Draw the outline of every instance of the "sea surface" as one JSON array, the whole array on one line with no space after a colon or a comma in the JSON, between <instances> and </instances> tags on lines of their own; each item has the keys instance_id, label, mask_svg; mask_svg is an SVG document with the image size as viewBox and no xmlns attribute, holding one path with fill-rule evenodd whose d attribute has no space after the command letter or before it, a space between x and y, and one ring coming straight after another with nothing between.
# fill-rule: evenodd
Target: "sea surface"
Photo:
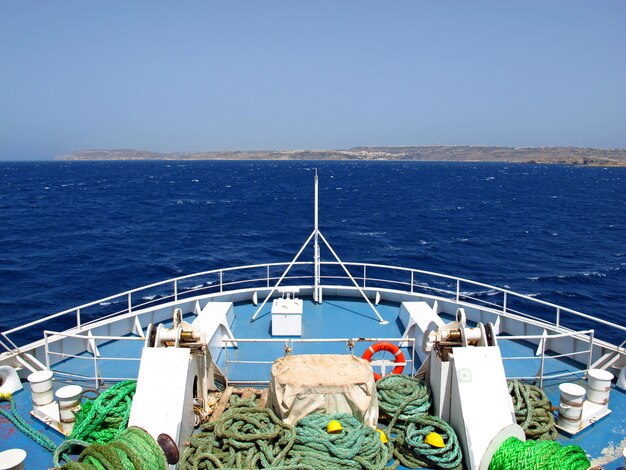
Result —
<instances>
[{"instance_id":1,"label":"sea surface","mask_svg":"<svg viewBox=\"0 0 626 470\"><path fill-rule=\"evenodd\" d=\"M317 168L320 179L320 229L342 260L397 265L444 273L507 288L624 325L626 316L626 168L597 168L519 164L395 162L298 162L228 161L208 162L157 161L149 162L0 162L0 330L5 330L49 314L156 281L215 268L290 260L313 229L313 168ZM621 344L626 335L595 324L598 336ZM562 318L577 329L589 327L583 320ZM20 334L17 343L38 338ZM494 294L487 289L477 294L486 298Z\"/></svg>"}]
</instances>

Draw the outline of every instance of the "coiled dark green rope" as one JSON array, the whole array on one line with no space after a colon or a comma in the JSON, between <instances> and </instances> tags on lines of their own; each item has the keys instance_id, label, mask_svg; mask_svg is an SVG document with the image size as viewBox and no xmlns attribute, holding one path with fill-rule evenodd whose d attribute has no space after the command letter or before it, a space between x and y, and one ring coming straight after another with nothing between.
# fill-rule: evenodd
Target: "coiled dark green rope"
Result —
<instances>
[{"instance_id":1,"label":"coiled dark green rope","mask_svg":"<svg viewBox=\"0 0 626 470\"><path fill-rule=\"evenodd\" d=\"M127 427L133 398L136 388L136 381L129 380L117 383L102 393L93 401L85 401L76 415L76 421L69 438L70 439L102 444L112 441L120 431Z\"/></svg>"},{"instance_id":2,"label":"coiled dark green rope","mask_svg":"<svg viewBox=\"0 0 626 470\"><path fill-rule=\"evenodd\" d=\"M300 420L294 429L285 424L269 409L260 408L251 400L243 400L233 396L230 407L217 422L204 424L198 433L191 436L179 464L179 470L200 470L222 468L248 469L253 468L324 470L335 468L381 470L391 458L393 449L391 443L383 444L377 431L364 425L353 416L345 414L327 415L315 413ZM334 419L341 423L342 431L338 434L328 434L327 424Z\"/></svg>"},{"instance_id":3,"label":"coiled dark green rope","mask_svg":"<svg viewBox=\"0 0 626 470\"><path fill-rule=\"evenodd\" d=\"M180 470L225 468L269 468L283 465L287 454L295 442L295 431L285 424L269 409L259 408L253 400L242 400L235 396L231 398L231 406L218 421L202 425L199 432L190 437L188 446L183 453L179 466Z\"/></svg>"},{"instance_id":4,"label":"coiled dark green rope","mask_svg":"<svg viewBox=\"0 0 626 470\"><path fill-rule=\"evenodd\" d=\"M412 468L435 468L455 470L462 468L462 453L455 431L446 423L437 417L427 415L431 407L431 396L429 387L424 381L413 377L398 375L388 375L377 382L377 395L382 418L389 420L388 430L391 434L398 433L393 439L395 448L394 455L402 465ZM432 432L436 432L442 436L445 444L444 448L436 448L424 442L425 437Z\"/></svg>"},{"instance_id":5,"label":"coiled dark green rope","mask_svg":"<svg viewBox=\"0 0 626 470\"><path fill-rule=\"evenodd\" d=\"M551 404L542 389L536 386L520 382L516 380L510 380L508 383L508 390L513 400L516 419L517 423L523 428L527 439L540 440L554 440L557 436L554 419L551 409Z\"/></svg>"},{"instance_id":6,"label":"coiled dark green rope","mask_svg":"<svg viewBox=\"0 0 626 470\"><path fill-rule=\"evenodd\" d=\"M77 455L81 452L76 452L77 448L83 449L87 448L90 444L84 441L70 439L66 439L65 441L58 446L54 452L53 457L53 464L56 469L62 466L61 460L64 460L68 462L72 462L71 461L68 456L71 454Z\"/></svg>"},{"instance_id":7,"label":"coiled dark green rope","mask_svg":"<svg viewBox=\"0 0 626 470\"><path fill-rule=\"evenodd\" d=\"M395 440L396 449L394 455L403 465L412 468L431 468L451 470L462 470L462 451L455 432L446 422L435 416L420 415L409 419L403 432L399 433ZM445 446L441 448L433 447L425 442L425 437L432 432L438 433L443 439Z\"/></svg>"},{"instance_id":8,"label":"coiled dark green rope","mask_svg":"<svg viewBox=\"0 0 626 470\"><path fill-rule=\"evenodd\" d=\"M143 429L136 427L130 427L119 432L114 440L107 444L91 444L80 454L78 461L69 463L60 468L64 470L165 470L169 468L161 449L154 439Z\"/></svg>"},{"instance_id":9,"label":"coiled dark green rope","mask_svg":"<svg viewBox=\"0 0 626 470\"><path fill-rule=\"evenodd\" d=\"M324 470L337 468L375 470L383 469L392 456L393 448L390 440L384 445L377 431L363 424L354 416L347 414L336 414L330 415L318 413L314 413L298 421L296 425L296 439L290 454L291 462L303 465L310 469ZM341 424L342 428L341 432L336 434L327 433L327 425L332 420L336 420Z\"/></svg>"},{"instance_id":10,"label":"coiled dark green rope","mask_svg":"<svg viewBox=\"0 0 626 470\"><path fill-rule=\"evenodd\" d=\"M590 467L590 463L583 449L575 445L563 446L557 442L548 440L523 442L512 436L504 442L496 452L489 466L489 470L586 470Z\"/></svg>"},{"instance_id":11,"label":"coiled dark green rope","mask_svg":"<svg viewBox=\"0 0 626 470\"><path fill-rule=\"evenodd\" d=\"M390 420L389 427L390 432L403 429L406 423L410 418L423 415L427 415L431 406L431 400L430 389L424 381L410 376L392 374L384 377L376 383L377 396L381 413L384 417Z\"/></svg>"}]
</instances>

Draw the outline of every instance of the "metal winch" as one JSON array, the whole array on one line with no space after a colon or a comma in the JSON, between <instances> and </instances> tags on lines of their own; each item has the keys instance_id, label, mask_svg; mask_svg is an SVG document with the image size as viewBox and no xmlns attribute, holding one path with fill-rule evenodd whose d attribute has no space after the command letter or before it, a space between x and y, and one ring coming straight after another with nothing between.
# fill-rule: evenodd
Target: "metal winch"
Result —
<instances>
[{"instance_id":1,"label":"metal winch","mask_svg":"<svg viewBox=\"0 0 626 470\"><path fill-rule=\"evenodd\" d=\"M456 321L442 326L438 326L431 322L422 339L422 347L425 352L435 351L438 357L443 361L448 361L453 348L459 347L478 346L497 346L496 334L494 325L490 322L486 324L478 323L476 327L466 327L466 315L463 308L458 308L456 315Z\"/></svg>"},{"instance_id":2,"label":"metal winch","mask_svg":"<svg viewBox=\"0 0 626 470\"><path fill-rule=\"evenodd\" d=\"M183 321L181 309L175 309L173 313L173 320L172 327L168 327L163 324L156 326L151 323L148 325L144 347L153 347L157 348L164 347L185 347L193 349L201 349L206 348L206 340L202 331L198 330L190 324Z\"/></svg>"}]
</instances>

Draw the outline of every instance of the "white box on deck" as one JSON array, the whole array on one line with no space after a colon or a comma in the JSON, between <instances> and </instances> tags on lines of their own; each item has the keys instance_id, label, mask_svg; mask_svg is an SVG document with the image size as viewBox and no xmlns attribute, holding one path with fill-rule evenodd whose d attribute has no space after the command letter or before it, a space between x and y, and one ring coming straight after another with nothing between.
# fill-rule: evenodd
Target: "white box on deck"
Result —
<instances>
[{"instance_id":1,"label":"white box on deck","mask_svg":"<svg viewBox=\"0 0 626 470\"><path fill-rule=\"evenodd\" d=\"M302 323L303 303L302 299L292 298L278 298L273 301L271 312L272 328L272 336L302 336Z\"/></svg>"}]
</instances>

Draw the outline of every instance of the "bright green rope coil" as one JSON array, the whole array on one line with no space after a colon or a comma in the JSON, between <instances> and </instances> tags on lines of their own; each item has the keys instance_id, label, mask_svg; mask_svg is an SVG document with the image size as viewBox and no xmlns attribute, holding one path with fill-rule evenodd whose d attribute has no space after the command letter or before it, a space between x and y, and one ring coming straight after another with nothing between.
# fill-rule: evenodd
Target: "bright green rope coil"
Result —
<instances>
[{"instance_id":1,"label":"bright green rope coil","mask_svg":"<svg viewBox=\"0 0 626 470\"><path fill-rule=\"evenodd\" d=\"M523 442L512 436L504 442L496 452L489 466L489 470L585 470L590 467L590 463L583 449L575 445L563 446L557 442L548 440Z\"/></svg>"},{"instance_id":2,"label":"bright green rope coil","mask_svg":"<svg viewBox=\"0 0 626 470\"><path fill-rule=\"evenodd\" d=\"M130 427L119 432L114 440L107 444L92 444L83 450L76 462L71 462L60 468L64 470L165 470L169 468L161 449L154 439L143 429L136 427Z\"/></svg>"},{"instance_id":3,"label":"bright green rope coil","mask_svg":"<svg viewBox=\"0 0 626 470\"><path fill-rule=\"evenodd\" d=\"M99 395L95 401L85 401L76 415L75 425L68 439L85 441L89 443L105 444L113 440L119 432L127 427L133 398L136 388L136 381L130 380L117 383Z\"/></svg>"},{"instance_id":4,"label":"bright green rope coil","mask_svg":"<svg viewBox=\"0 0 626 470\"><path fill-rule=\"evenodd\" d=\"M5 394L0 394L0 403L6 401L10 403L10 410L0 407L0 414L16 426L20 431L50 452L54 452L57 447L55 443L46 436L36 430L32 427L19 415L15 406L15 402L10 393Z\"/></svg>"},{"instance_id":5,"label":"bright green rope coil","mask_svg":"<svg viewBox=\"0 0 626 470\"><path fill-rule=\"evenodd\" d=\"M454 430L444 421L434 416L421 415L413 417L407 422L404 431L400 432L395 440L395 448L394 456L405 466L411 468L431 468L451 470L462 470L462 451ZM445 444L443 448L432 447L424 441L427 435L436 431L443 439Z\"/></svg>"},{"instance_id":6,"label":"bright green rope coil","mask_svg":"<svg viewBox=\"0 0 626 470\"><path fill-rule=\"evenodd\" d=\"M296 425L296 439L290 454L291 462L296 463L310 469L324 470L333 468L352 469L365 469L369 470L382 469L392 457L393 449L390 439L386 445L382 443L379 433L370 427L366 426L353 416L348 414L336 414L330 415L318 413L314 413L300 420ZM341 424L342 428L341 432L336 434L327 433L327 426L331 420L336 420Z\"/></svg>"},{"instance_id":7,"label":"bright green rope coil","mask_svg":"<svg viewBox=\"0 0 626 470\"><path fill-rule=\"evenodd\" d=\"M523 428L527 439L540 440L548 439L552 440L556 439L557 433L551 408L551 404L541 388L514 380L508 381L509 392L513 400L517 423Z\"/></svg>"},{"instance_id":8,"label":"bright green rope coil","mask_svg":"<svg viewBox=\"0 0 626 470\"><path fill-rule=\"evenodd\" d=\"M419 416L428 414L431 406L431 402L430 389L424 381L413 377L402 375L391 374L382 378L376 383L377 395L380 410L382 415L390 419L389 428L392 431L396 429L403 429L407 420Z\"/></svg>"},{"instance_id":9,"label":"bright green rope coil","mask_svg":"<svg viewBox=\"0 0 626 470\"><path fill-rule=\"evenodd\" d=\"M188 446L183 453L179 466L179 470L199 470L219 468L235 468L239 469L280 467L284 462L287 454L295 442L295 434L292 428L283 423L270 409L259 408L253 400L242 400L235 396L230 400L231 406L218 421L202 425L199 432L190 437Z\"/></svg>"}]
</instances>

